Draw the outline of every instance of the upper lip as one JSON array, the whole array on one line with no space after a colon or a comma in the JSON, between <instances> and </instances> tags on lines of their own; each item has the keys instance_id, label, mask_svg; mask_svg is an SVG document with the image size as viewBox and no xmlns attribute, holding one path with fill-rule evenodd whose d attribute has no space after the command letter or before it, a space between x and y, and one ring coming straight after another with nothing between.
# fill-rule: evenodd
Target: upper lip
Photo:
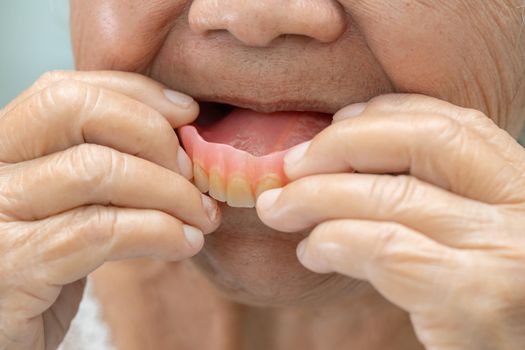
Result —
<instances>
[{"instance_id":1,"label":"upper lip","mask_svg":"<svg viewBox=\"0 0 525 350\"><path fill-rule=\"evenodd\" d=\"M340 108L335 108L327 103L326 102L309 100L298 101L292 100L282 100L260 101L233 96L201 96L195 98L200 102L209 102L225 104L253 110L262 113L269 113L281 111L294 111L317 112L333 114Z\"/></svg>"}]
</instances>

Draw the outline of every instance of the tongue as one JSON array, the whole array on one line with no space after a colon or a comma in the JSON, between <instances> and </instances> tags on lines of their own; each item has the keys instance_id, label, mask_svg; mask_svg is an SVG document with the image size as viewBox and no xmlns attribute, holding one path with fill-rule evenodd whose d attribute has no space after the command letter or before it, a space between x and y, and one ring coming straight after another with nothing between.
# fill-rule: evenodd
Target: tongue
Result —
<instances>
[{"instance_id":1,"label":"tongue","mask_svg":"<svg viewBox=\"0 0 525 350\"><path fill-rule=\"evenodd\" d=\"M216 143L228 144L240 150L246 151L256 156L263 156L275 152L285 150L300 143L311 139L331 123L331 115L313 112L278 112L267 114L239 108L235 108L225 117L210 125L197 125L198 132L206 141Z\"/></svg>"}]
</instances>

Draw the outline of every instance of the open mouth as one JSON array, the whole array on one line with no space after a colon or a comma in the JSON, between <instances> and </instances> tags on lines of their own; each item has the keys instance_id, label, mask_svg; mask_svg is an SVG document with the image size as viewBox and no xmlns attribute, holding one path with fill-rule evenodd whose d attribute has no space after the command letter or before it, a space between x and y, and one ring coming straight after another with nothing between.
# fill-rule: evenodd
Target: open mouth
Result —
<instances>
[{"instance_id":1,"label":"open mouth","mask_svg":"<svg viewBox=\"0 0 525 350\"><path fill-rule=\"evenodd\" d=\"M332 115L318 112L286 111L263 113L226 104L205 102L200 104L201 110L198 118L193 124L181 127L178 131L183 146L194 163L194 183L204 193L209 192L210 196L233 207L253 208L257 197L266 190L283 186L288 182L283 170L283 157L290 148L312 138L331 123Z\"/></svg>"}]
</instances>

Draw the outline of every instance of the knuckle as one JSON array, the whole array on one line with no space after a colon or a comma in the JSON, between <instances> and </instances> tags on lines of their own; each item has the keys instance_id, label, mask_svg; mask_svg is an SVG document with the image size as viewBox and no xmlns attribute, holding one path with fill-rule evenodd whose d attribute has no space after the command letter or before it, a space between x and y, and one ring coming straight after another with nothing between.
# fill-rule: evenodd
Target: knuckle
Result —
<instances>
[{"instance_id":1,"label":"knuckle","mask_svg":"<svg viewBox=\"0 0 525 350\"><path fill-rule=\"evenodd\" d=\"M22 174L24 173L17 170L17 165L8 164L0 167L0 182L5 185L0 187L0 202L2 208L8 208L11 201L16 199L16 194L21 193L19 192L23 187L24 183Z\"/></svg>"},{"instance_id":2,"label":"knuckle","mask_svg":"<svg viewBox=\"0 0 525 350\"><path fill-rule=\"evenodd\" d=\"M137 103L133 101L135 105L133 109L136 111L135 114L141 116L140 122L144 137L137 141L137 143L140 147L140 149L145 149L153 143L161 143L170 138L176 138L176 135L173 130L167 119L164 118L159 112L144 104ZM155 135L155 137L149 137L149 135Z\"/></svg>"},{"instance_id":3,"label":"knuckle","mask_svg":"<svg viewBox=\"0 0 525 350\"><path fill-rule=\"evenodd\" d=\"M55 109L65 107L69 110L77 111L82 110L86 102L88 93L88 86L80 82L72 80L61 80L49 86L47 90L47 96Z\"/></svg>"},{"instance_id":4,"label":"knuckle","mask_svg":"<svg viewBox=\"0 0 525 350\"><path fill-rule=\"evenodd\" d=\"M435 114L437 115L428 115L424 118L421 118L423 125L424 132L420 133L425 140L430 140L430 142L419 142L420 147L415 150L421 157L428 157L443 166L450 166L444 163L458 162L464 160L461 156L463 152L469 149L468 144L472 136L467 127L454 119ZM449 157L443 157L444 154L449 154Z\"/></svg>"},{"instance_id":5,"label":"knuckle","mask_svg":"<svg viewBox=\"0 0 525 350\"><path fill-rule=\"evenodd\" d=\"M325 190L321 180L323 176L321 175L314 176L310 176L303 178L291 183L283 190L286 197L299 198L303 198L305 199L297 202L297 209L307 208L307 207L311 206L312 200L323 198L325 197L324 192Z\"/></svg>"},{"instance_id":6,"label":"knuckle","mask_svg":"<svg viewBox=\"0 0 525 350\"><path fill-rule=\"evenodd\" d=\"M487 117L487 115L479 110L471 108L463 108L459 110L461 112L461 116L463 116L467 117L472 121L486 125L495 125L494 121L490 118Z\"/></svg>"},{"instance_id":7,"label":"knuckle","mask_svg":"<svg viewBox=\"0 0 525 350\"><path fill-rule=\"evenodd\" d=\"M331 220L319 224L314 228L309 236L309 240L316 245L321 244L326 241L337 241L338 237L341 233L346 231L345 224L346 220Z\"/></svg>"},{"instance_id":8,"label":"knuckle","mask_svg":"<svg viewBox=\"0 0 525 350\"><path fill-rule=\"evenodd\" d=\"M45 87L50 85L58 81L66 79L68 76L67 72L62 70L52 70L44 73L37 79L36 83L38 87Z\"/></svg>"},{"instance_id":9,"label":"knuckle","mask_svg":"<svg viewBox=\"0 0 525 350\"><path fill-rule=\"evenodd\" d=\"M403 228L400 224L393 223L380 224L377 230L377 234L372 251L371 260L379 262L381 266L382 266L406 260L406 255L402 249L402 245L400 246L398 237Z\"/></svg>"},{"instance_id":10,"label":"knuckle","mask_svg":"<svg viewBox=\"0 0 525 350\"><path fill-rule=\"evenodd\" d=\"M81 144L70 149L68 153L65 167L71 176L94 189L104 189L108 183L111 183L121 169L125 168L125 157L117 151L105 146L90 144Z\"/></svg>"},{"instance_id":11,"label":"knuckle","mask_svg":"<svg viewBox=\"0 0 525 350\"><path fill-rule=\"evenodd\" d=\"M45 109L53 111L53 115L71 118L81 118L94 110L97 106L101 105L101 100L103 96L100 88L72 79L65 79L56 82L47 87L41 95L41 99L42 105Z\"/></svg>"},{"instance_id":12,"label":"knuckle","mask_svg":"<svg viewBox=\"0 0 525 350\"><path fill-rule=\"evenodd\" d=\"M408 203L412 201L416 197L418 193L420 193L419 189L421 188L422 182L417 178L412 176L406 175L395 176L398 183L394 187L394 198L396 198L398 203Z\"/></svg>"},{"instance_id":13,"label":"knuckle","mask_svg":"<svg viewBox=\"0 0 525 350\"><path fill-rule=\"evenodd\" d=\"M294 185L296 191L304 193L312 193L313 195L317 194L316 192L320 190L319 181L318 182L319 176L310 176L308 177L302 178L297 181L296 180L295 187ZM292 183L293 187L294 183Z\"/></svg>"},{"instance_id":14,"label":"knuckle","mask_svg":"<svg viewBox=\"0 0 525 350\"><path fill-rule=\"evenodd\" d=\"M418 197L423 197L422 185L421 181L414 177L409 175L398 175L394 176L390 175L384 175L373 178L370 190L370 196L373 198L388 198L388 201L382 201L380 206L378 206L378 214L384 217L389 217L402 210L415 201L418 202Z\"/></svg>"},{"instance_id":15,"label":"knuckle","mask_svg":"<svg viewBox=\"0 0 525 350\"><path fill-rule=\"evenodd\" d=\"M153 109L149 107L147 107L146 115L148 116L147 121L147 127L151 129L154 132L159 132L166 136L170 136L174 135L173 130L167 119L164 118L160 113Z\"/></svg>"},{"instance_id":16,"label":"knuckle","mask_svg":"<svg viewBox=\"0 0 525 350\"><path fill-rule=\"evenodd\" d=\"M348 118L344 123L336 124L329 127L326 136L327 140L333 140L334 144L344 145L348 145L349 136L352 132L356 132L355 128L359 128L359 121L353 118ZM345 147L343 152L350 152L351 147ZM353 159L351 155L347 155L347 159Z\"/></svg>"},{"instance_id":17,"label":"knuckle","mask_svg":"<svg viewBox=\"0 0 525 350\"><path fill-rule=\"evenodd\" d=\"M156 210L148 210L148 228L153 232L166 232L170 230L175 226L182 225L177 219L170 215L164 212Z\"/></svg>"},{"instance_id":18,"label":"knuckle","mask_svg":"<svg viewBox=\"0 0 525 350\"><path fill-rule=\"evenodd\" d=\"M117 232L118 228L118 213L116 208L97 205L94 205L80 209L71 219L77 223L77 231L76 233L77 239L81 239L84 245L89 246L102 247L110 243Z\"/></svg>"},{"instance_id":19,"label":"knuckle","mask_svg":"<svg viewBox=\"0 0 525 350\"><path fill-rule=\"evenodd\" d=\"M309 240L316 245L320 244L327 235L329 235L332 230L333 223L331 222L325 222L318 224L312 231L309 236Z\"/></svg>"},{"instance_id":20,"label":"knuckle","mask_svg":"<svg viewBox=\"0 0 525 350\"><path fill-rule=\"evenodd\" d=\"M41 91L61 81L69 78L68 72L59 70L51 70L53 71L48 71L42 74L33 84L32 89L36 91Z\"/></svg>"},{"instance_id":21,"label":"knuckle","mask_svg":"<svg viewBox=\"0 0 525 350\"><path fill-rule=\"evenodd\" d=\"M463 134L464 127L458 122L451 118L436 114L425 115L427 116L421 119L423 126L427 130L426 134L432 138L440 142L440 144L445 144L450 141L459 139ZM432 147L436 147L433 144Z\"/></svg>"}]
</instances>

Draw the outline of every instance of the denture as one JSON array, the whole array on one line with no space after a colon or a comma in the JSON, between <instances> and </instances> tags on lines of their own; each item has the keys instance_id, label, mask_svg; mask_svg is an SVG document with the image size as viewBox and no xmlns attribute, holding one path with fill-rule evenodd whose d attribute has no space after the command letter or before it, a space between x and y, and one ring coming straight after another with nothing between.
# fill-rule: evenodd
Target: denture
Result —
<instances>
[{"instance_id":1,"label":"denture","mask_svg":"<svg viewBox=\"0 0 525 350\"><path fill-rule=\"evenodd\" d=\"M233 207L254 208L257 197L264 191L284 186L288 181L283 169L283 157L290 148L302 142L309 140L331 123L331 116L322 113L310 112L287 112L261 113L246 109L236 108L222 116L218 116L208 108L203 108L196 122L178 129L181 142L194 164L194 183L203 194L208 192L210 196Z\"/></svg>"}]
</instances>

